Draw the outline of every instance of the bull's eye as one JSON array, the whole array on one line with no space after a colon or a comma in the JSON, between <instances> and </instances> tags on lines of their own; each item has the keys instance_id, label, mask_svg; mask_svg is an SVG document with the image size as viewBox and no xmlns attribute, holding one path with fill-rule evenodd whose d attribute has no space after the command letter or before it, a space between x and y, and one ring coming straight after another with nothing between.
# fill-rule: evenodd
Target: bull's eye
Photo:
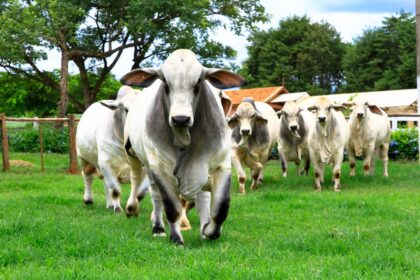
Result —
<instances>
[{"instance_id":1,"label":"bull's eye","mask_svg":"<svg viewBox=\"0 0 420 280\"><path fill-rule=\"evenodd\" d=\"M332 107L333 106L329 106L327 109L329 110L327 111L330 111Z\"/></svg>"}]
</instances>

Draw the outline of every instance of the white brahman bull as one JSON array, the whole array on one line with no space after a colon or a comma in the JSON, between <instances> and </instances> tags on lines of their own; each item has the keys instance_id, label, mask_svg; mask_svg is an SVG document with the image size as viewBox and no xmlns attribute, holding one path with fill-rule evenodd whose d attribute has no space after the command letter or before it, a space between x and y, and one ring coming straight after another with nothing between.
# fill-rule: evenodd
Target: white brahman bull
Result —
<instances>
[{"instance_id":1,"label":"white brahman bull","mask_svg":"<svg viewBox=\"0 0 420 280\"><path fill-rule=\"evenodd\" d=\"M85 188L83 200L85 204L93 204L93 196L91 187L94 173L98 169L99 173L103 176L107 208L114 208L114 212L122 212L120 201L120 183L130 183L130 171L123 143L123 136L124 126L127 110L134 101L140 91L123 85L120 89L116 100L106 100L94 103L84 112L77 127L76 138L76 145L78 161L81 168ZM146 179L141 186L138 195L142 198L147 190L148 184Z\"/></svg>"},{"instance_id":2,"label":"white brahman bull","mask_svg":"<svg viewBox=\"0 0 420 280\"><path fill-rule=\"evenodd\" d=\"M308 175L308 171L310 166L309 145L308 142L309 128L313 126L315 121L314 115L310 112L303 108L300 108L294 101L288 101L278 113L276 114L280 116L280 131L278 141L278 150L282 168L283 176L287 178L288 161L295 161L296 169L297 174L303 174ZM305 160L304 170L300 171L300 163L303 157Z\"/></svg>"},{"instance_id":3,"label":"white brahman bull","mask_svg":"<svg viewBox=\"0 0 420 280\"><path fill-rule=\"evenodd\" d=\"M146 88L129 111L125 128L125 148L133 151L133 156L129 156L132 190L127 207L137 207L138 202L134 193L146 170L151 184L151 192L153 207L153 226L152 231L155 236L166 235L162 215L162 206L170 226L170 239L174 244L184 244L180 229L180 220L182 209L181 198L195 203L200 219L200 231L203 238L215 239L220 236L221 226L227 217L230 203L231 168L230 145L230 133L223 113L231 108L231 101L213 93L208 85L207 81L219 89L239 86L244 82L240 76L226 70L205 68L198 61L194 53L188 50L177 50L170 55L160 68L136 69L125 75L121 80L124 84L145 87L154 84Z\"/></svg>"},{"instance_id":4,"label":"white brahman bull","mask_svg":"<svg viewBox=\"0 0 420 280\"><path fill-rule=\"evenodd\" d=\"M275 145L277 141L279 133L279 120L273 108L267 104L262 102L256 102L251 98L247 97L242 100L238 107L236 112L227 121L229 126L232 130L232 159L234 167L237 171L239 183L239 194L245 194L245 188L246 174L244 170L244 166L251 168L252 172L252 179L251 190L256 189L263 180L263 167L270 157L272 149Z\"/></svg>"},{"instance_id":5,"label":"white brahman bull","mask_svg":"<svg viewBox=\"0 0 420 280\"><path fill-rule=\"evenodd\" d=\"M342 105L333 105L327 97L320 97L312 107L307 109L311 111L315 110L316 119L309 132L309 143L310 157L314 166L315 176L315 189L321 192L321 184L324 179L324 164L332 164L333 168L334 191L340 191L340 180L344 149L348 142L349 136L349 127L342 112L337 110L345 109Z\"/></svg>"},{"instance_id":6,"label":"white brahman bull","mask_svg":"<svg viewBox=\"0 0 420 280\"><path fill-rule=\"evenodd\" d=\"M366 175L374 173L374 156L376 149L383 163L383 176L388 177L388 172L387 168L388 162L388 152L391 134L391 129L388 116L382 109L375 105L368 102L363 98L359 97L352 102L348 102L342 105L348 106L352 106L352 112L349 119L350 129L350 135L348 151L350 164L350 175L355 177L355 166L356 156L364 156L364 174Z\"/></svg>"}]
</instances>

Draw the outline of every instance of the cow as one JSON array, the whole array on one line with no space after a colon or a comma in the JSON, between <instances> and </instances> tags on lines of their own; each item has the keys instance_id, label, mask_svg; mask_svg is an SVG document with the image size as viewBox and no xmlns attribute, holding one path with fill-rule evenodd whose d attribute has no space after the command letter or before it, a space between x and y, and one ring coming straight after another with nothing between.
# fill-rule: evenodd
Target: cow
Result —
<instances>
[{"instance_id":1,"label":"cow","mask_svg":"<svg viewBox=\"0 0 420 280\"><path fill-rule=\"evenodd\" d=\"M83 199L84 203L88 205L93 203L93 196L91 187L93 179L93 175L97 170L104 179L104 184L107 208L113 208L117 213L122 211L120 199L116 194L120 192L120 183L129 183L130 179L130 171L123 143L124 131L124 124L128 108L133 103L140 91L131 88L127 86L124 86L119 89L116 100L105 100L94 103L88 107L81 117L77 127L76 138L76 144L77 156L84 182L85 189ZM141 183L137 195L141 198L147 190L148 186L146 177Z\"/></svg>"},{"instance_id":2,"label":"cow","mask_svg":"<svg viewBox=\"0 0 420 280\"><path fill-rule=\"evenodd\" d=\"M123 76L121 80L123 84L147 87L128 113L125 129L125 146L127 151L132 151L129 161L131 172L131 189L133 193L146 171L150 180L153 209L152 218L152 232L154 236L166 236L162 215L163 206L170 229L170 240L177 245L183 245L184 241L180 231L180 220L182 209L181 198L189 202L194 202L200 218L200 234L203 239L216 239L220 237L222 225L228 215L230 203L231 168L230 145L230 133L224 115L231 107L231 101L223 94L216 94L208 87L208 82L220 89L239 86L244 83L243 77L226 70L207 68L200 63L192 51L184 49L173 51L159 68L136 69ZM130 195L127 211L138 206L135 195Z\"/></svg>"},{"instance_id":3,"label":"cow","mask_svg":"<svg viewBox=\"0 0 420 280\"><path fill-rule=\"evenodd\" d=\"M268 160L277 141L279 130L279 120L273 108L267 104L262 102L255 102L252 98L248 97L242 100L238 107L236 112L227 120L229 126L232 130L232 159L233 165L237 171L239 184L239 194L245 194L245 188L246 174L244 170L244 166L251 168L252 172L252 177L251 190L257 189L263 180L263 166Z\"/></svg>"},{"instance_id":4,"label":"cow","mask_svg":"<svg viewBox=\"0 0 420 280\"><path fill-rule=\"evenodd\" d=\"M388 172L387 168L388 162L388 152L391 134L391 129L387 114L382 109L375 105L368 102L363 98L357 98L353 101L342 104L348 106L352 106L352 112L349 119L350 129L350 135L348 151L350 164L350 175L355 177L355 166L356 156L364 156L364 175L374 174L374 158L375 150L378 150L378 153L383 163L383 176L388 178Z\"/></svg>"},{"instance_id":5,"label":"cow","mask_svg":"<svg viewBox=\"0 0 420 280\"><path fill-rule=\"evenodd\" d=\"M309 111L315 111L315 122L309 130L309 144L310 158L314 166L315 182L315 189L321 192L321 184L324 179L324 164L332 164L333 168L334 191L340 191L340 185L341 167L343 159L344 149L348 142L349 136L349 127L345 118L341 110L345 110L345 106L333 104L327 97L319 97L316 102L315 105L308 108Z\"/></svg>"},{"instance_id":6,"label":"cow","mask_svg":"<svg viewBox=\"0 0 420 280\"><path fill-rule=\"evenodd\" d=\"M278 150L282 168L283 176L287 178L287 172L288 168L287 163L289 160L295 162L297 174L303 174L308 175L310 163L308 140L309 129L313 124L315 120L313 114L303 108L300 108L296 102L292 101L288 101L278 113L276 114L280 116L280 131L278 139ZM300 171L300 163L303 157L305 161L304 170Z\"/></svg>"}]
</instances>

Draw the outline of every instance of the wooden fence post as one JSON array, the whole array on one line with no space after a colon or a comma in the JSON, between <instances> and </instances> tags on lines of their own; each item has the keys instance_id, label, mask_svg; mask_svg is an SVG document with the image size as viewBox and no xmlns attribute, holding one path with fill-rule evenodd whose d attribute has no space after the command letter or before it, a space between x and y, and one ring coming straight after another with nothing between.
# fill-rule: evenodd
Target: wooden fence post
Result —
<instances>
[{"instance_id":1,"label":"wooden fence post","mask_svg":"<svg viewBox=\"0 0 420 280\"><path fill-rule=\"evenodd\" d=\"M41 168L41 172L44 172L44 165L43 148L43 139L42 124L39 124L39 134L40 148L40 152Z\"/></svg>"},{"instance_id":2,"label":"wooden fence post","mask_svg":"<svg viewBox=\"0 0 420 280\"><path fill-rule=\"evenodd\" d=\"M8 139L6 121L6 117L5 113L0 113L1 122L2 134L2 152L3 168L3 172L9 171L10 169L9 154L9 150Z\"/></svg>"},{"instance_id":3,"label":"wooden fence post","mask_svg":"<svg viewBox=\"0 0 420 280\"><path fill-rule=\"evenodd\" d=\"M78 173L77 162L76 141L75 137L76 135L76 126L75 115L71 114L68 119L69 137L70 150L69 148L70 156L70 167L69 172L72 174L76 174Z\"/></svg>"}]
</instances>

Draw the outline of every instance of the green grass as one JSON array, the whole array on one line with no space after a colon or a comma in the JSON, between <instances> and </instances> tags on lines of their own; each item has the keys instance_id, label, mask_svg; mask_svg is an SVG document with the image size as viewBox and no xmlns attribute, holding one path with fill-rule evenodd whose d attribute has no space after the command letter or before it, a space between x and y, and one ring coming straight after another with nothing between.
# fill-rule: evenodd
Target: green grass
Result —
<instances>
[{"instance_id":1,"label":"green grass","mask_svg":"<svg viewBox=\"0 0 420 280\"><path fill-rule=\"evenodd\" d=\"M86 208L82 203L83 186L81 176L65 174L68 164L68 155L45 155L46 173L39 173L39 154L12 154L10 158L26 160L36 165L31 168L12 167L11 172L0 174L0 279L319 279L420 279L420 211L420 166L415 163L399 163L391 162L389 167L390 179L380 177L382 167L377 163L377 174L372 177L360 176L361 165L358 166L359 175L353 179L348 176L348 161L343 166L342 192L336 194L332 190L331 173L328 167L324 189L321 193L313 192L313 177L296 177L293 165L287 179L281 177L278 162L271 162L266 169L264 185L258 191L250 192L248 179L246 197L237 196L238 187L236 177L233 181L231 209L220 239L215 241L201 240L199 236L199 223L196 211L192 210L189 216L193 227L192 231L184 232L185 247L176 247L166 238L152 238L150 219L151 205L149 196L142 202L140 217L129 219L106 210L102 182L96 179L94 183L95 204ZM128 184L123 189L123 203L125 204L129 191Z\"/></svg>"}]
</instances>

